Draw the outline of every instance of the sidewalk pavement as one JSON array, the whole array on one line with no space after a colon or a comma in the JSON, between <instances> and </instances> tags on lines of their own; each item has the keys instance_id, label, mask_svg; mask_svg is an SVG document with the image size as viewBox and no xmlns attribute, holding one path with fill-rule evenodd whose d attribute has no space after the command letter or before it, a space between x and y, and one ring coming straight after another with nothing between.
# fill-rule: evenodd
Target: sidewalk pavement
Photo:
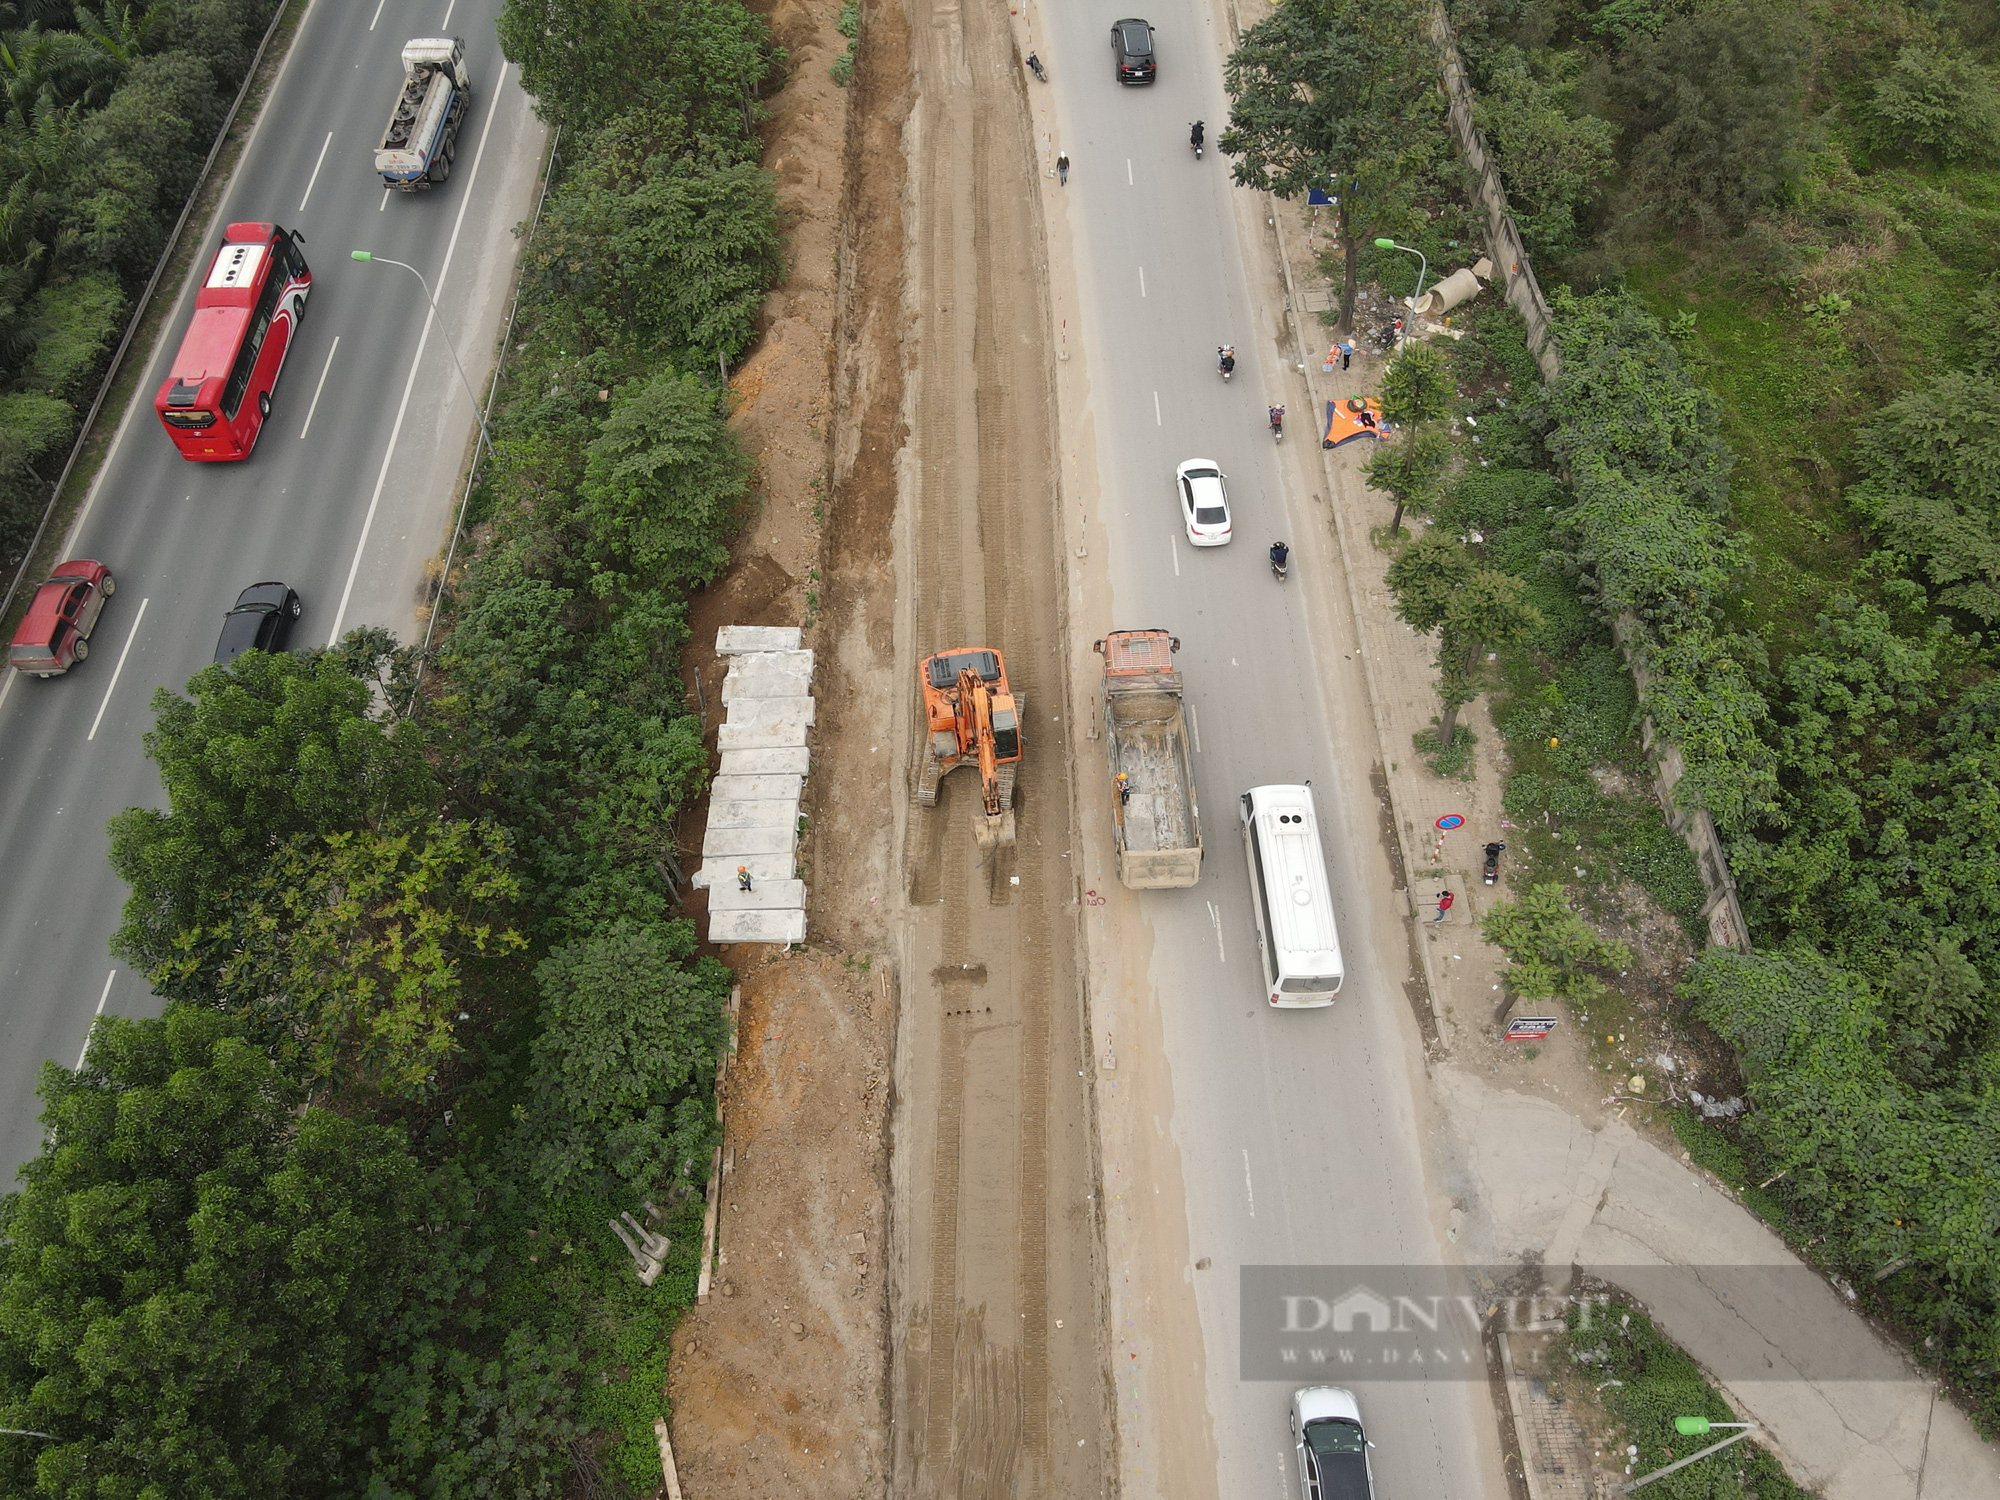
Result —
<instances>
[{"instance_id":1,"label":"sidewalk pavement","mask_svg":"<svg viewBox=\"0 0 2000 1500\"><path fill-rule=\"evenodd\" d=\"M1732 1195L1615 1119L1594 1133L1553 1103L1493 1088L1473 1075L1445 1066L1433 1077L1461 1157L1467 1229L1463 1247L1470 1263L1500 1263L1538 1257L1557 1280L1573 1265L1629 1291L1646 1305L1662 1331L1709 1371L1801 1482L1830 1500L1987 1500L2000 1494L2000 1454L1894 1345L1890 1344Z\"/></svg>"},{"instance_id":2,"label":"sidewalk pavement","mask_svg":"<svg viewBox=\"0 0 2000 1500\"><path fill-rule=\"evenodd\" d=\"M1660 1327L1715 1376L1732 1401L1766 1427L1765 1439L1797 1477L1831 1500L1989 1500L2000 1495L2000 1455L1921 1373L1753 1215L1708 1179L1613 1118L1598 1130L1555 1102L1500 1090L1446 1062L1432 1072L1468 1182L1466 1262L1500 1262L1531 1253L1566 1277L1568 1266L1622 1268L1614 1280L1650 1306ZM1486 840L1507 837L1500 810L1506 763L1483 696L1467 707L1461 721L1477 735L1475 781L1450 783L1430 774L1411 741L1437 717L1433 643L1396 619L1385 578L1389 557L1370 537L1390 519L1386 499L1368 490L1360 468L1369 454L1357 443L1320 454L1364 662L1409 903L1439 1037L1446 1051L1501 1022L1505 956L1478 937L1477 923L1506 890L1485 887L1477 872ZM1350 371L1320 369L1330 333L1307 320L1299 289L1315 280L1304 208L1271 200L1296 335L1326 340L1297 350L1315 418L1327 401L1372 392L1383 368L1379 356L1358 351ZM1645 1276L1632 1267L1787 1267L1784 1297L1745 1297L1714 1275ZM1432 923L1438 892L1448 887L1458 898L1442 923ZM1462 816L1464 826L1440 837L1433 823L1446 813ZM1586 1045L1573 1023L1553 1041L1566 1049Z\"/></svg>"}]
</instances>

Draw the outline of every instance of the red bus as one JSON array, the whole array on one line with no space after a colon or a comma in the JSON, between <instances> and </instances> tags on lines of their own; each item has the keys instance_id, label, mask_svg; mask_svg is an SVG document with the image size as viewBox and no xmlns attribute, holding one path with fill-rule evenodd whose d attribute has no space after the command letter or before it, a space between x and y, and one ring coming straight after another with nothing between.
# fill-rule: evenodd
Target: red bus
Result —
<instances>
[{"instance_id":1,"label":"red bus","mask_svg":"<svg viewBox=\"0 0 2000 1500\"><path fill-rule=\"evenodd\" d=\"M183 457L191 461L228 461L248 458L271 406L271 396L302 315L312 279L297 235L271 223L231 223L196 299L194 314L166 381L155 396L155 411Z\"/></svg>"}]
</instances>

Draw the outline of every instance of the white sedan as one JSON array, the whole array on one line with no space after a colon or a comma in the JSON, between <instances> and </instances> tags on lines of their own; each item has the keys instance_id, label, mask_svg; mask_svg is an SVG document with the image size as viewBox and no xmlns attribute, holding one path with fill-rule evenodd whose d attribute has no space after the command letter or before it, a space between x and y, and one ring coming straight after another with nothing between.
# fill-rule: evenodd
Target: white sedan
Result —
<instances>
[{"instance_id":1,"label":"white sedan","mask_svg":"<svg viewBox=\"0 0 2000 1500\"><path fill-rule=\"evenodd\" d=\"M1177 468L1177 484L1187 536L1193 547L1223 546L1232 539L1232 524L1224 477L1218 466L1211 460L1197 458L1183 461Z\"/></svg>"},{"instance_id":2,"label":"white sedan","mask_svg":"<svg viewBox=\"0 0 2000 1500\"><path fill-rule=\"evenodd\" d=\"M1356 1400L1350 1391L1335 1386L1301 1388L1294 1393L1291 1419L1303 1500L1372 1500L1372 1474L1367 1454L1372 1445L1365 1437Z\"/></svg>"}]
</instances>

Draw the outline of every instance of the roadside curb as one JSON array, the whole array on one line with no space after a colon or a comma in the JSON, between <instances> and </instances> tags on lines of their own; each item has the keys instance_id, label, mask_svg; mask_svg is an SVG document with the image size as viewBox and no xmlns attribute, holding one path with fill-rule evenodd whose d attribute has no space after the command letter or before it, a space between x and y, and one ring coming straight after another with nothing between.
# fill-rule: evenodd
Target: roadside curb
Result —
<instances>
[{"instance_id":1,"label":"roadside curb","mask_svg":"<svg viewBox=\"0 0 2000 1500\"><path fill-rule=\"evenodd\" d=\"M1388 770L1393 762L1389 730L1382 707L1383 689L1365 645L1363 626L1364 610L1351 559L1362 555L1370 544L1366 536L1355 537L1355 526L1335 497L1335 491L1344 481L1336 474L1325 449L1320 449L1319 464L1340 553L1343 579L1376 736L1385 792L1388 798L1404 874L1402 894L1407 921L1414 926L1417 910L1411 881L1422 851L1411 848L1405 833L1405 808L1398 802ZM1282 222L1283 203L1275 195L1265 194L1267 218L1272 228L1286 292L1286 314L1293 338L1297 372L1308 390L1308 416L1322 410L1325 399L1315 383L1303 342L1302 309ZM1414 942L1421 961L1427 999L1441 1057L1449 1054L1439 975L1435 972L1430 943Z\"/></svg>"}]
</instances>

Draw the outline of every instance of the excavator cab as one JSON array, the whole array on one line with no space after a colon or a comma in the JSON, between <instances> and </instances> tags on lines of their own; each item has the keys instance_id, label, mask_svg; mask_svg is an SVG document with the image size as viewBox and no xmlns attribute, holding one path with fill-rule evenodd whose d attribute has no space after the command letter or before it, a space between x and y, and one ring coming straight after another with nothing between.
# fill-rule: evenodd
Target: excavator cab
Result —
<instances>
[{"instance_id":1,"label":"excavator cab","mask_svg":"<svg viewBox=\"0 0 2000 1500\"><path fill-rule=\"evenodd\" d=\"M945 774L968 761L979 766L984 814L975 836L982 852L1016 842L1013 798L1016 769L1021 759L1021 703L1008 687L1004 660L999 652L985 648L961 648L936 654L919 665L920 686L925 700L928 739L919 788L919 802L927 808L936 804L938 785Z\"/></svg>"}]
</instances>

